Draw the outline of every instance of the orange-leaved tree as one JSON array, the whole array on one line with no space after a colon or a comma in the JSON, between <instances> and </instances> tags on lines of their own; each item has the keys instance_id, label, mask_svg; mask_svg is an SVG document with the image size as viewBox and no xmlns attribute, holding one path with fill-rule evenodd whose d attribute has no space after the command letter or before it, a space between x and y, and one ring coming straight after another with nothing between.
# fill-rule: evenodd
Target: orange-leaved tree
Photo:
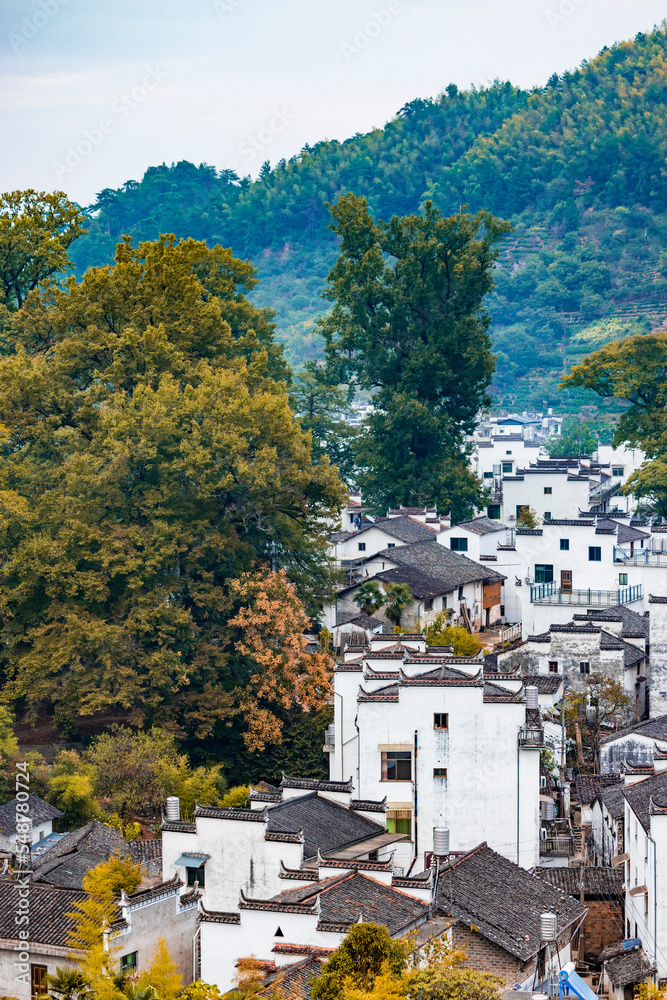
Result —
<instances>
[{"instance_id":1,"label":"orange-leaved tree","mask_svg":"<svg viewBox=\"0 0 667 1000\"><path fill-rule=\"evenodd\" d=\"M304 633L311 624L294 586L283 571L259 570L232 582L232 587L244 604L229 622L230 626L240 630L234 649L246 659L249 672L247 684L238 692L240 709L247 727L243 738L250 752L261 752L267 743L281 743L282 722L276 713L278 706L287 709L297 705L307 712L323 708L329 695L333 659L326 651L306 652Z\"/></svg>"}]
</instances>

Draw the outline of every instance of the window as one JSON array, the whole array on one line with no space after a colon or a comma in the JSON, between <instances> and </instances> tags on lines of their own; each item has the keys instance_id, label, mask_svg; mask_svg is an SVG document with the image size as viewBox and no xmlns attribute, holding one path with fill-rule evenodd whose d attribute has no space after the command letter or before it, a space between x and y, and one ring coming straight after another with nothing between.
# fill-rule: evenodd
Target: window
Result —
<instances>
[{"instance_id":1,"label":"window","mask_svg":"<svg viewBox=\"0 0 667 1000\"><path fill-rule=\"evenodd\" d=\"M381 780L386 781L411 781L411 764L412 756L410 751L384 751L381 755Z\"/></svg>"},{"instance_id":2,"label":"window","mask_svg":"<svg viewBox=\"0 0 667 1000\"><path fill-rule=\"evenodd\" d=\"M434 600L433 598L429 598L424 600L424 611L428 612L433 610Z\"/></svg>"},{"instance_id":3,"label":"window","mask_svg":"<svg viewBox=\"0 0 667 1000\"><path fill-rule=\"evenodd\" d=\"M548 661L548 669L549 673L558 673L558 661Z\"/></svg>"},{"instance_id":4,"label":"window","mask_svg":"<svg viewBox=\"0 0 667 1000\"><path fill-rule=\"evenodd\" d=\"M366 549L366 543L358 543L358 550L361 551L365 551Z\"/></svg>"},{"instance_id":5,"label":"window","mask_svg":"<svg viewBox=\"0 0 667 1000\"><path fill-rule=\"evenodd\" d=\"M121 973L131 973L135 971L137 966L137 957L138 953L135 951L121 956L120 961L120 969Z\"/></svg>"},{"instance_id":6,"label":"window","mask_svg":"<svg viewBox=\"0 0 667 1000\"><path fill-rule=\"evenodd\" d=\"M458 590L458 600L460 601L464 599L464 587L459 585Z\"/></svg>"},{"instance_id":7,"label":"window","mask_svg":"<svg viewBox=\"0 0 667 1000\"><path fill-rule=\"evenodd\" d=\"M390 548L395 547L395 543L388 543L387 548Z\"/></svg>"},{"instance_id":8,"label":"window","mask_svg":"<svg viewBox=\"0 0 667 1000\"><path fill-rule=\"evenodd\" d=\"M612 476L615 477L623 477L624 473L624 467L612 467Z\"/></svg>"},{"instance_id":9,"label":"window","mask_svg":"<svg viewBox=\"0 0 667 1000\"><path fill-rule=\"evenodd\" d=\"M388 832L393 832L411 836L411 820L412 814L409 808L404 810L388 810L387 815L386 828Z\"/></svg>"},{"instance_id":10,"label":"window","mask_svg":"<svg viewBox=\"0 0 667 1000\"><path fill-rule=\"evenodd\" d=\"M487 507L487 515L489 519L500 519L501 513L501 509L500 504L492 504Z\"/></svg>"},{"instance_id":11,"label":"window","mask_svg":"<svg viewBox=\"0 0 667 1000\"><path fill-rule=\"evenodd\" d=\"M455 551L466 552L468 549L468 539L459 537L452 537L450 540L450 546L451 550Z\"/></svg>"},{"instance_id":12,"label":"window","mask_svg":"<svg viewBox=\"0 0 667 1000\"><path fill-rule=\"evenodd\" d=\"M440 767L434 767L433 770L433 778L447 778L447 769Z\"/></svg>"},{"instance_id":13,"label":"window","mask_svg":"<svg viewBox=\"0 0 667 1000\"><path fill-rule=\"evenodd\" d=\"M560 550L563 551L569 551L570 546L568 538L561 538L560 541Z\"/></svg>"},{"instance_id":14,"label":"window","mask_svg":"<svg viewBox=\"0 0 667 1000\"><path fill-rule=\"evenodd\" d=\"M552 487L544 487L544 494L547 495L551 495L552 493Z\"/></svg>"},{"instance_id":15,"label":"window","mask_svg":"<svg viewBox=\"0 0 667 1000\"><path fill-rule=\"evenodd\" d=\"M506 455L511 455L512 453L512 451L510 450L506 450Z\"/></svg>"},{"instance_id":16,"label":"window","mask_svg":"<svg viewBox=\"0 0 667 1000\"><path fill-rule=\"evenodd\" d=\"M545 511L544 514L544 519L547 520L551 520L552 516L551 512L549 511Z\"/></svg>"},{"instance_id":17,"label":"window","mask_svg":"<svg viewBox=\"0 0 667 1000\"><path fill-rule=\"evenodd\" d=\"M619 573L619 585L622 586L627 586L628 584L628 574L626 573Z\"/></svg>"},{"instance_id":18,"label":"window","mask_svg":"<svg viewBox=\"0 0 667 1000\"><path fill-rule=\"evenodd\" d=\"M30 968L31 972L31 996L34 997L45 994L47 990L46 982L47 966L34 964L31 964Z\"/></svg>"},{"instance_id":19,"label":"window","mask_svg":"<svg viewBox=\"0 0 667 1000\"><path fill-rule=\"evenodd\" d=\"M601 547L597 546L589 546L588 550L588 554L589 561L601 561Z\"/></svg>"},{"instance_id":20,"label":"window","mask_svg":"<svg viewBox=\"0 0 667 1000\"><path fill-rule=\"evenodd\" d=\"M534 568L534 573L535 583L552 583L554 578L553 573L553 565L549 564L536 564Z\"/></svg>"},{"instance_id":21,"label":"window","mask_svg":"<svg viewBox=\"0 0 667 1000\"><path fill-rule=\"evenodd\" d=\"M590 663L587 661L580 661L579 666L580 674L590 674Z\"/></svg>"},{"instance_id":22,"label":"window","mask_svg":"<svg viewBox=\"0 0 667 1000\"><path fill-rule=\"evenodd\" d=\"M493 477L493 472L491 471L489 472L484 472L483 474L483 478L486 479L492 479Z\"/></svg>"},{"instance_id":23,"label":"window","mask_svg":"<svg viewBox=\"0 0 667 1000\"><path fill-rule=\"evenodd\" d=\"M502 473L505 474L511 475L513 467L512 462L502 462Z\"/></svg>"},{"instance_id":24,"label":"window","mask_svg":"<svg viewBox=\"0 0 667 1000\"><path fill-rule=\"evenodd\" d=\"M448 713L434 713L434 719L433 728L437 730L448 730Z\"/></svg>"},{"instance_id":25,"label":"window","mask_svg":"<svg viewBox=\"0 0 667 1000\"><path fill-rule=\"evenodd\" d=\"M186 867L187 881L187 886L191 887L198 883L199 888L205 888L205 877L204 866L203 864L199 867Z\"/></svg>"}]
</instances>

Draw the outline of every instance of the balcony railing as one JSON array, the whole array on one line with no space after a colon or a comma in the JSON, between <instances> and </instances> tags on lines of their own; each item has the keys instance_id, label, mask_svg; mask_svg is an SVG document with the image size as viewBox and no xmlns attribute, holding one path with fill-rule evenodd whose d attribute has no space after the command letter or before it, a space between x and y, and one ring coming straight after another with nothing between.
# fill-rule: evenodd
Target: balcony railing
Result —
<instances>
[{"instance_id":1,"label":"balcony railing","mask_svg":"<svg viewBox=\"0 0 667 1000\"><path fill-rule=\"evenodd\" d=\"M537 730L524 728L519 731L519 747L531 747L540 748L544 746L544 734L543 730Z\"/></svg>"},{"instance_id":2,"label":"balcony railing","mask_svg":"<svg viewBox=\"0 0 667 1000\"><path fill-rule=\"evenodd\" d=\"M509 642L522 638L522 625L521 622L504 626L498 629L499 642L503 643Z\"/></svg>"},{"instance_id":3,"label":"balcony railing","mask_svg":"<svg viewBox=\"0 0 667 1000\"><path fill-rule=\"evenodd\" d=\"M630 555L621 548L615 546L614 553L614 562L626 565L667 567L667 551L651 551L648 549Z\"/></svg>"},{"instance_id":4,"label":"balcony railing","mask_svg":"<svg viewBox=\"0 0 667 1000\"><path fill-rule=\"evenodd\" d=\"M609 607L641 600L643 595L642 585L638 585L611 590L583 589L563 590L557 582L531 585L531 603L550 605L571 605L597 607Z\"/></svg>"},{"instance_id":5,"label":"balcony railing","mask_svg":"<svg viewBox=\"0 0 667 1000\"><path fill-rule=\"evenodd\" d=\"M569 836L557 836L555 837L548 837L540 841L540 855L545 856L552 856L569 857L574 853L573 846L573 838Z\"/></svg>"}]
</instances>

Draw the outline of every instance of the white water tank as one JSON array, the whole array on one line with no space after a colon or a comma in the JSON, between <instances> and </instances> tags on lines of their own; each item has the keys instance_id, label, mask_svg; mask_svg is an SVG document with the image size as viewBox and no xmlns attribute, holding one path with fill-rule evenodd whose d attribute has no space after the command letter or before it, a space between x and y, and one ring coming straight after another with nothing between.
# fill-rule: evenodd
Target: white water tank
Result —
<instances>
[{"instance_id":1,"label":"white water tank","mask_svg":"<svg viewBox=\"0 0 667 1000\"><path fill-rule=\"evenodd\" d=\"M555 818L555 804L552 800L545 803L545 819L548 821L553 821Z\"/></svg>"},{"instance_id":2,"label":"white water tank","mask_svg":"<svg viewBox=\"0 0 667 1000\"><path fill-rule=\"evenodd\" d=\"M537 710L539 707L539 703L538 690L537 686L530 685L525 688L526 700L526 707L530 710Z\"/></svg>"},{"instance_id":3,"label":"white water tank","mask_svg":"<svg viewBox=\"0 0 667 1000\"><path fill-rule=\"evenodd\" d=\"M557 918L556 914L548 912L540 913L540 936L542 942L554 942L557 937Z\"/></svg>"},{"instance_id":4,"label":"white water tank","mask_svg":"<svg viewBox=\"0 0 667 1000\"><path fill-rule=\"evenodd\" d=\"M449 855L450 851L450 842L449 829L439 828L434 828L433 833L433 853L438 857L444 857Z\"/></svg>"},{"instance_id":5,"label":"white water tank","mask_svg":"<svg viewBox=\"0 0 667 1000\"><path fill-rule=\"evenodd\" d=\"M167 820L174 821L178 821L180 818L180 799L176 796L171 796L166 799L166 814Z\"/></svg>"}]
</instances>

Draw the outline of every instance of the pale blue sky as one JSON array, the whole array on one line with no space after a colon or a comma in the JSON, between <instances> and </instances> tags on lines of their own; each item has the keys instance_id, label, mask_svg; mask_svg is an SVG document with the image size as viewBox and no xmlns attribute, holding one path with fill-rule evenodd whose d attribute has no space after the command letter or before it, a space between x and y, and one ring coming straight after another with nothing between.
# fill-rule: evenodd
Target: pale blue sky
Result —
<instances>
[{"instance_id":1,"label":"pale blue sky","mask_svg":"<svg viewBox=\"0 0 667 1000\"><path fill-rule=\"evenodd\" d=\"M552 73L574 67L603 47L653 27L667 12L662 0L296 0L0 0L1 101L5 152L0 163L0 191L17 188L62 189L83 204L91 202L96 192L142 176L148 165L186 159L255 174L264 158L274 163L323 138L343 138L384 124L407 100L436 95L451 81L462 87L485 84L497 77L523 86L542 85Z\"/></svg>"}]
</instances>

